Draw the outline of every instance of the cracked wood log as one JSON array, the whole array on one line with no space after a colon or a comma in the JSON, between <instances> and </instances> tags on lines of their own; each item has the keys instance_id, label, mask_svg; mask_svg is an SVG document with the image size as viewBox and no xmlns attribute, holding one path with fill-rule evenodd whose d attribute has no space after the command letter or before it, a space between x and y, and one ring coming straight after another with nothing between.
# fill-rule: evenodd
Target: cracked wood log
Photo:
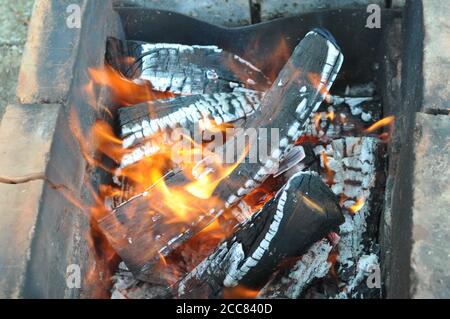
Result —
<instances>
[{"instance_id":1,"label":"cracked wood log","mask_svg":"<svg viewBox=\"0 0 450 319\"><path fill-rule=\"evenodd\" d=\"M145 80L150 82L154 90L186 95L220 92L231 92L237 87L241 87L264 91L270 87L270 81L260 70L247 61L231 53L214 46L190 46L178 44L150 44L141 42L129 41L128 46L131 54L135 61L126 74L129 78Z\"/></svg>"},{"instance_id":2,"label":"cracked wood log","mask_svg":"<svg viewBox=\"0 0 450 319\"><path fill-rule=\"evenodd\" d=\"M200 94L189 96L181 96L169 99L161 99L119 109L119 124L124 147L131 147L129 152L122 157L119 169L115 173L114 182L121 187L120 195L110 198L108 206L116 207L136 194L135 184L127 178L121 176L123 169L157 153L161 151L161 146L165 147L173 145L181 138L181 134L172 134L176 132L194 138L195 136L204 137L203 133L211 129L216 130L219 125L230 124L234 127L241 127L245 122L259 107L263 93L249 90L228 93Z\"/></svg>"},{"instance_id":3,"label":"cracked wood log","mask_svg":"<svg viewBox=\"0 0 450 319\"><path fill-rule=\"evenodd\" d=\"M260 185L250 193L245 196L236 204L230 208L231 214L240 222L244 222L250 218L258 207L277 192L280 188L284 186L291 177L297 173L304 171L308 168L309 171L315 171L310 168L310 164L314 162L316 157L312 149L309 145L295 145L292 149L285 157L283 161L280 163L278 171L267 179Z\"/></svg>"},{"instance_id":4,"label":"cracked wood log","mask_svg":"<svg viewBox=\"0 0 450 319\"><path fill-rule=\"evenodd\" d=\"M379 160L381 143L378 138L365 136L366 137L347 137L335 140L327 147L316 147L315 154L325 154L329 157L326 162L321 155L321 164L325 171L331 172L333 176L332 192L341 197L343 207L348 211L344 214L345 223L341 225L340 230L341 239L339 243L340 269L348 269L352 267L363 253L363 239L376 236L377 230L372 227L368 219L376 215L382 202L379 192L383 189L378 186L383 176L383 171ZM324 171L323 178L327 179L328 174Z\"/></svg>"},{"instance_id":5,"label":"cracked wood log","mask_svg":"<svg viewBox=\"0 0 450 319\"><path fill-rule=\"evenodd\" d=\"M231 207L276 171L278 165L290 151L303 131L303 127L311 113L319 107L335 79L343 61L343 57L332 36L326 30L315 30L308 33L295 49L290 59L279 75L275 83L262 99L260 107L246 124L245 128L278 128L280 142L272 144L269 136L256 134L248 139L249 146L256 147L262 140L270 147L269 156L254 163L242 161L226 178L215 176L216 167L209 167L211 158L207 157L201 161L205 164L205 174L201 174L202 178L206 176L216 184L213 192L207 196L195 193L184 187L193 181L187 177L196 174L184 171L165 178L165 184L183 195L187 203L191 203L195 212L182 222L173 223L174 212L167 201L161 201L161 195L153 188L121 205L99 222L101 227L113 246L131 270L145 280L145 273L151 269L151 265L161 255L165 256L176 247L209 224L226 209ZM216 153L221 154L235 154L235 146L239 137L235 136L224 144Z\"/></svg>"},{"instance_id":6,"label":"cracked wood log","mask_svg":"<svg viewBox=\"0 0 450 319\"><path fill-rule=\"evenodd\" d=\"M269 202L247 222L239 226L233 235L219 246L216 251L201 263L188 275L175 286L174 295L180 298L221 298L224 287L233 287L240 286L251 289L259 289L265 285L270 277L281 265L290 259L301 256L316 242L338 227L343 221L343 216L337 198L316 174L308 173L297 173L288 182Z\"/></svg>"},{"instance_id":7,"label":"cracked wood log","mask_svg":"<svg viewBox=\"0 0 450 319\"><path fill-rule=\"evenodd\" d=\"M157 100L130 107L124 107L119 110L119 124L124 147L127 148L138 145L134 151L123 158L122 168L158 151L158 142L151 140L151 136L164 134L167 140L170 141L171 132L176 129L182 129L192 137L196 129L200 129L199 125L201 121L210 121L210 125L220 125L224 123L233 123L239 120L244 120L259 108L263 93L247 90L228 93L200 94L191 96L182 96L169 99Z\"/></svg>"},{"instance_id":8,"label":"cracked wood log","mask_svg":"<svg viewBox=\"0 0 450 319\"><path fill-rule=\"evenodd\" d=\"M308 153L308 157L305 161L305 152L303 146L299 145L295 145L292 149L285 157L283 161L281 161L277 172L273 175L276 179L275 184L273 179L269 179L268 183L273 184L277 187L277 189L271 188L270 193L274 192L285 183L287 179L297 172L305 170L310 164L312 159L310 153L315 156L312 150ZM107 200L107 206L113 209L127 201L132 197L140 193L137 188L142 188L140 184L136 184L131 180L123 176L118 176L121 174L121 170L117 170L114 178L116 185L120 186L121 190L118 195L112 197ZM246 220L252 213L250 207L241 201L232 208L232 213L237 220L241 222ZM253 197L252 193L247 195ZM283 179L278 177L283 176Z\"/></svg>"}]
</instances>

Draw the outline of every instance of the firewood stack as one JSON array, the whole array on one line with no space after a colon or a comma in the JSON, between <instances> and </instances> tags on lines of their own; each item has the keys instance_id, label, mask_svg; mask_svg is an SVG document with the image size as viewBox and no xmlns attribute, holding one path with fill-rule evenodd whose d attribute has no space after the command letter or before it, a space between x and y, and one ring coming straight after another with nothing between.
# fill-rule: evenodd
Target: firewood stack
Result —
<instances>
[{"instance_id":1,"label":"firewood stack","mask_svg":"<svg viewBox=\"0 0 450 319\"><path fill-rule=\"evenodd\" d=\"M343 62L343 56L333 37L324 29L313 29L295 48L290 58L273 83L255 66L239 57L214 46L190 46L171 44L128 43L134 62L125 74L135 82L151 86L153 90L173 93L175 98L149 101L119 110L120 137L126 150L114 179L122 191L112 202L111 213L99 221L99 225L123 261L117 280L114 296L131 297L221 298L227 289L242 287L259 290L259 297L296 298L317 278L326 276L331 266L328 256L342 246L347 267L363 253L359 245L348 247L351 241L344 231L339 242L339 226L344 223L348 228L360 226L348 212L362 197L369 199L376 168L377 139L373 137L358 137L366 125L376 120L376 113L354 111L360 104L373 102L372 97L347 97L331 96L329 92ZM196 164L202 167L201 174L194 174L191 166L175 163L166 164L161 179L143 189L123 173L176 144L181 136L173 133L179 130L191 136L222 125L235 128L278 129L278 139L261 133L249 137L248 145L258 145L262 142L268 145L268 156L253 163L243 158L235 159L235 166L227 175L218 179L212 193L204 196L189 190L191 183L217 171L215 158L208 154ZM199 256L205 253L203 261L176 271L174 277L166 263L188 245L193 238L214 222L221 221L231 216L232 231L220 240L216 248L208 251L198 251ZM195 203L196 211L181 222L173 222L172 203L162 199L157 190L161 183L169 189L175 189L190 203ZM240 137L236 133L215 146L219 154L233 153ZM127 284L120 280L129 269ZM205 120L213 125L205 128ZM263 189L263 196L256 195Z\"/></svg>"}]
</instances>

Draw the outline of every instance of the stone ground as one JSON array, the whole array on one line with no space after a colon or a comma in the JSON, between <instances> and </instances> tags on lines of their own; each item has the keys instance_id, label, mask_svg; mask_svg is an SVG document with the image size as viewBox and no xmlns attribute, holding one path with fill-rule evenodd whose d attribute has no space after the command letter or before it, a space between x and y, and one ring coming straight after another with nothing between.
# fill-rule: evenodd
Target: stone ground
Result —
<instances>
[{"instance_id":1,"label":"stone ground","mask_svg":"<svg viewBox=\"0 0 450 319\"><path fill-rule=\"evenodd\" d=\"M15 101L15 89L24 46L26 39L28 23L33 6L34 0L16 0L13 2L9 0L0 0L0 121L3 115L6 105Z\"/></svg>"}]
</instances>

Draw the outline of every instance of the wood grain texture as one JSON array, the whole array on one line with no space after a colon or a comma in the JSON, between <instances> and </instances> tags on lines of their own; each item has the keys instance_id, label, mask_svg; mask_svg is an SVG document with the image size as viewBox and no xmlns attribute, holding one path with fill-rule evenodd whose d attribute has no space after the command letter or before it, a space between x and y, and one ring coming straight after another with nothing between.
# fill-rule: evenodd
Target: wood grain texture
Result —
<instances>
[{"instance_id":1,"label":"wood grain texture","mask_svg":"<svg viewBox=\"0 0 450 319\"><path fill-rule=\"evenodd\" d=\"M337 198L315 173L298 173L291 178L286 185L247 222L239 226L233 235L220 245L216 251L199 265L177 285L175 295L181 298L220 298L224 287L235 287L239 285L247 288L256 289L261 288L278 268L281 262L303 255L311 245L325 236L329 232L337 228L339 224L343 222L343 216Z\"/></svg>"},{"instance_id":2,"label":"wood grain texture","mask_svg":"<svg viewBox=\"0 0 450 319\"><path fill-rule=\"evenodd\" d=\"M168 223L170 212L169 203L160 200L160 195L151 190L134 198L120 206L100 221L100 225L116 250L133 272L143 274L151 268L152 261L159 258L159 254L166 255L184 241L208 225L227 208L231 207L276 171L278 164L291 149L303 132L304 126L310 116L321 104L334 81L344 58L339 49L334 43L331 36L324 31L317 30L309 33L299 44L271 88L262 99L260 107L252 118L246 122L245 128L278 128L280 139L279 143L273 143L267 135L258 135L251 137L248 142L252 148L262 142L268 144L269 156L254 163L242 161L229 176L219 182L210 198L202 199L186 191L183 187L191 181L187 177L191 172L180 172L165 179L166 184L184 193L189 202L194 204L198 213L181 223ZM232 137L217 151L218 154L234 154L238 137ZM204 158L206 164L209 158Z\"/></svg>"}]
</instances>

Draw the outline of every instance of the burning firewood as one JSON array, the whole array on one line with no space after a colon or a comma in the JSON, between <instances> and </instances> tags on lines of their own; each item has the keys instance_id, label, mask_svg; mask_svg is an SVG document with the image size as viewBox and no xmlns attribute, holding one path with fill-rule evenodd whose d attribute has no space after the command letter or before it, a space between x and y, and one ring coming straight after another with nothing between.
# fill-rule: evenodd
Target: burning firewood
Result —
<instances>
[{"instance_id":1,"label":"burning firewood","mask_svg":"<svg viewBox=\"0 0 450 319\"><path fill-rule=\"evenodd\" d=\"M345 215L346 222L341 226L341 238L339 245L341 267L351 267L355 262L355 258L360 255L362 248L363 235L366 231L366 219L375 207L372 198L375 194L372 191L376 184L376 171L379 165L377 162L379 147L379 139L372 137L348 137L333 141L328 151L328 166L334 175L334 183L331 187L332 191L345 200L342 204L349 211ZM318 153L325 151L319 148L315 150Z\"/></svg>"},{"instance_id":2,"label":"burning firewood","mask_svg":"<svg viewBox=\"0 0 450 319\"><path fill-rule=\"evenodd\" d=\"M220 92L231 92L237 87L242 87L264 91L270 87L270 83L266 76L256 67L236 55L213 46L190 46L178 44L151 44L139 42L129 41L128 46L135 61L126 74L131 78L149 81L154 90L186 95Z\"/></svg>"},{"instance_id":3,"label":"burning firewood","mask_svg":"<svg viewBox=\"0 0 450 319\"><path fill-rule=\"evenodd\" d=\"M100 221L100 225L113 246L133 273L144 275L161 255L166 255L184 241L208 225L226 209L233 206L244 196L249 193L269 176L277 171L279 164L290 151L302 133L310 114L318 108L326 96L335 79L343 61L343 57L332 36L325 30L315 30L308 33L295 49L291 57L268 92L263 97L260 107L245 124L245 128L278 128L280 140L279 145L272 145L270 137L257 134L250 137L249 145L254 147L263 141L271 147L268 159L258 159L258 163L251 163L241 159L237 161L231 167L217 162L214 156L208 156L198 163L203 165L203 172L194 172L198 165L190 172L185 170L162 179L144 193L133 198L120 206ZM235 145L239 143L236 136L227 141L216 153L220 154L235 154ZM176 216L183 217L174 222Z\"/></svg>"},{"instance_id":4,"label":"burning firewood","mask_svg":"<svg viewBox=\"0 0 450 319\"><path fill-rule=\"evenodd\" d=\"M132 197L135 190L134 183L124 176L120 176L123 169L140 161L161 152L161 146L168 147L175 144L181 138L180 134L172 134L176 129L180 129L183 136L194 136L197 132L201 138L204 131L224 129L221 125L231 125L239 127L243 125L248 117L252 115L259 107L263 93L249 90L243 90L230 93L200 94L191 96L181 96L169 99L156 100L129 107L119 108L119 120L124 147L133 146L128 153L122 157L120 167L116 172L114 179L116 184L122 188L120 195L110 199L112 203L107 205L115 207Z\"/></svg>"},{"instance_id":5,"label":"burning firewood","mask_svg":"<svg viewBox=\"0 0 450 319\"><path fill-rule=\"evenodd\" d=\"M211 125L220 125L224 123L231 123L240 120L244 120L259 108L261 99L263 95L261 92L247 90L228 93L202 94L190 96L182 96L164 100L156 100L130 107L124 107L119 110L119 123L121 130L121 136L124 140L124 147L128 148L141 142L159 133L164 133L169 137L172 130L178 128L187 129L192 137L194 133L194 129L199 127L202 122L209 121ZM146 140L146 143L152 143Z\"/></svg>"},{"instance_id":6,"label":"burning firewood","mask_svg":"<svg viewBox=\"0 0 450 319\"><path fill-rule=\"evenodd\" d=\"M247 222L239 226L231 238L222 243L214 253L200 264L177 285L175 294L181 298L215 298L220 297L225 287L231 287L242 286L253 289L261 288L267 281L273 272L277 270L282 262L287 262L289 258L299 257L306 252L311 245L323 237L329 232L336 229L344 220L336 197L317 175L310 173L297 173L288 182L269 202Z\"/></svg>"},{"instance_id":7,"label":"burning firewood","mask_svg":"<svg viewBox=\"0 0 450 319\"><path fill-rule=\"evenodd\" d=\"M324 277L328 274L331 264L328 259L333 246L328 239L323 239L314 244L295 264L293 267L282 270L274 275L258 294L258 298L265 299L284 298L294 299L298 298L303 291L305 287L309 285L314 279Z\"/></svg>"}]
</instances>

